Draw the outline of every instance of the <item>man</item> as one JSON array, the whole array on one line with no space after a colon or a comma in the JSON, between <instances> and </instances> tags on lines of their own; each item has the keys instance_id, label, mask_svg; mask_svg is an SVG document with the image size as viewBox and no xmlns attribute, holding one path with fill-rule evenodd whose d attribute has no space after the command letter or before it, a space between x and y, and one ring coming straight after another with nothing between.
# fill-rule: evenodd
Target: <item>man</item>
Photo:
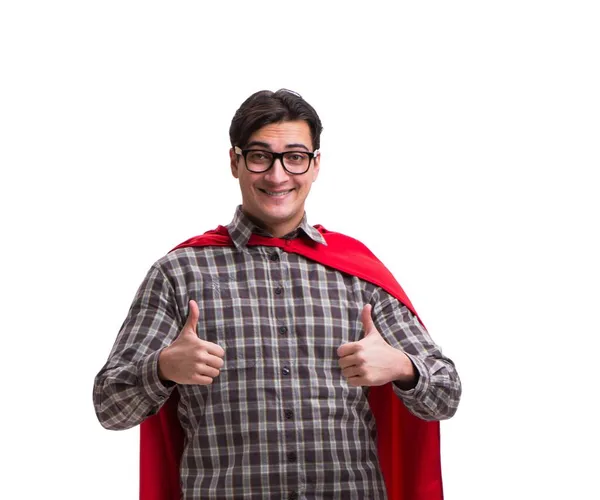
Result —
<instances>
[{"instance_id":1,"label":"man","mask_svg":"<svg viewBox=\"0 0 600 500\"><path fill-rule=\"evenodd\" d=\"M229 225L189 241L155 263L139 289L108 360L95 380L94 401L99 421L110 430L133 427L159 411L176 387L179 394L178 418L185 437L180 460L180 482L183 498L299 498L386 499L386 489L378 458L375 423L368 399L370 391L387 384L410 412L423 420L440 420L453 416L462 390L453 363L440 352L411 309L410 303L388 272L358 241L308 225L304 209L305 201L320 170L320 120L314 109L296 93L261 91L249 97L236 112L230 128L230 168L241 187L242 201ZM436 490L435 494L407 493L417 499L441 496L441 480L433 486L419 484L410 491ZM413 471L405 482L420 482L412 477L429 471ZM412 443L416 453L425 445ZM417 431L402 439L416 439ZM403 462L410 468L411 456Z\"/></svg>"}]
</instances>

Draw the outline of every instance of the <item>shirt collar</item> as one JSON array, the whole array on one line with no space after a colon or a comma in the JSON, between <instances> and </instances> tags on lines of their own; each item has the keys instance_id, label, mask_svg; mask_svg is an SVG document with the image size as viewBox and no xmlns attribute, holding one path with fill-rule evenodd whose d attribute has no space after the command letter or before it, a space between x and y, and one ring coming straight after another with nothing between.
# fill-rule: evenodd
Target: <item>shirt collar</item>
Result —
<instances>
[{"instance_id":1,"label":"shirt collar","mask_svg":"<svg viewBox=\"0 0 600 500\"><path fill-rule=\"evenodd\" d=\"M237 249L243 249L247 244L250 238L253 233L263 236L272 237L272 235L252 222L249 217L244 214L241 205L236 208L233 220L227 227L230 236L234 244ZM316 229L308 224L306 215L305 213L300 224L294 231L283 236L283 239L292 239L305 235L315 242L325 245L327 244L322 234Z\"/></svg>"}]
</instances>

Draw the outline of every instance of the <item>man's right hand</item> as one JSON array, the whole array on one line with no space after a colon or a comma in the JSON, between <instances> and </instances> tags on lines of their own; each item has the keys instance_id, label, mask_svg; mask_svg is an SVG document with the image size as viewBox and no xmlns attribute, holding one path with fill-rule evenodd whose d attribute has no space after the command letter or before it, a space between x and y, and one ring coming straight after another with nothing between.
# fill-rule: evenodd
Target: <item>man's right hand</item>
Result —
<instances>
[{"instance_id":1,"label":"man's right hand","mask_svg":"<svg viewBox=\"0 0 600 500\"><path fill-rule=\"evenodd\" d=\"M190 300L188 318L178 336L171 345L163 349L159 356L159 377L163 380L172 381L179 384L190 384L207 385L212 384L214 378L218 376L223 365L224 350L219 345L199 339L197 332L197 326L199 318L199 308L195 300Z\"/></svg>"}]
</instances>

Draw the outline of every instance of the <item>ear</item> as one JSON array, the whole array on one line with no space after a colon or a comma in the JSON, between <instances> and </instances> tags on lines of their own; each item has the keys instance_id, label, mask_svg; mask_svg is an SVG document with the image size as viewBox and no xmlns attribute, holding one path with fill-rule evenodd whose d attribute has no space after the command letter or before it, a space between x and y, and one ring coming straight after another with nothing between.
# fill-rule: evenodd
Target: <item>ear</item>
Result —
<instances>
[{"instance_id":1,"label":"ear","mask_svg":"<svg viewBox=\"0 0 600 500\"><path fill-rule=\"evenodd\" d=\"M233 177L237 179L239 178L238 167L238 156L235 152L234 148L230 148L229 152L230 158L230 166Z\"/></svg>"},{"instance_id":2,"label":"ear","mask_svg":"<svg viewBox=\"0 0 600 500\"><path fill-rule=\"evenodd\" d=\"M317 178L320 171L320 166L321 154L319 151L319 153L313 160L313 183Z\"/></svg>"}]
</instances>

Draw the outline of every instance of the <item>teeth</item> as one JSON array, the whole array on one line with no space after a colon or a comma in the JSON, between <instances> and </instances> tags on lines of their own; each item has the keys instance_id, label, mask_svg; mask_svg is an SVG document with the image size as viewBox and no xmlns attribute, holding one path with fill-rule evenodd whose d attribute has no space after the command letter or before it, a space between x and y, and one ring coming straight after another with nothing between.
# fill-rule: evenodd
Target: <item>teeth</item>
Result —
<instances>
[{"instance_id":1,"label":"teeth","mask_svg":"<svg viewBox=\"0 0 600 500\"><path fill-rule=\"evenodd\" d=\"M292 191L290 190L277 192L273 192L265 190L263 190L264 192L270 196L277 196L279 197L284 196L290 192Z\"/></svg>"}]
</instances>

